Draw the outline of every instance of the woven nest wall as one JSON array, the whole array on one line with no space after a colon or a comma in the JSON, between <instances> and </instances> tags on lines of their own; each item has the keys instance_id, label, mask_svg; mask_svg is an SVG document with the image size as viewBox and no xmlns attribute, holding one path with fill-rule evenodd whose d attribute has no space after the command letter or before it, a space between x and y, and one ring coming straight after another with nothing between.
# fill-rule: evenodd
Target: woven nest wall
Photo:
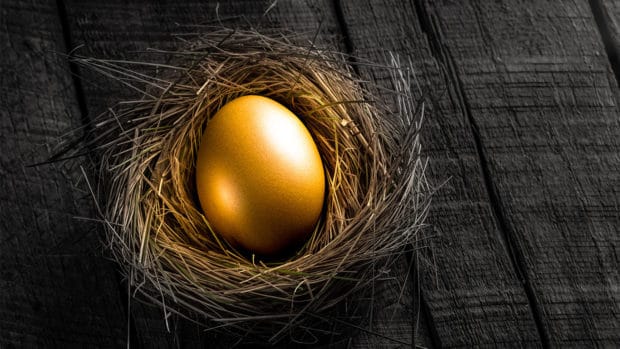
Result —
<instances>
[{"instance_id":1,"label":"woven nest wall","mask_svg":"<svg viewBox=\"0 0 620 349\"><path fill-rule=\"evenodd\" d=\"M377 98L376 90L371 84L359 81L343 55L314 47L311 43L297 45L285 36L271 37L254 32L222 29L211 32L178 51L156 53L168 56L168 63L124 62L75 57L74 62L112 77L140 92L135 100L122 102L94 120L89 132L100 166L97 170L97 197L106 229L110 250L131 284L134 293L163 307L164 313L175 312L199 322L207 328L227 329L239 336L250 336L274 342L288 335L317 337L323 330L318 323L342 302L361 297L368 286L383 276L397 257L409 249L419 236L429 201L429 186L424 176L425 162L421 159L418 133L424 108L411 97L411 72L392 58L393 66L384 68L391 73L394 91L386 91L396 103L391 106ZM230 100L248 94L267 96L286 106L300 118L312 135L324 164L327 188L324 211L319 224L306 243L280 260L268 260L236 250L211 229L198 203L194 181L195 161L202 134L211 116ZM141 74L136 67L156 67L157 74Z\"/></svg>"}]
</instances>

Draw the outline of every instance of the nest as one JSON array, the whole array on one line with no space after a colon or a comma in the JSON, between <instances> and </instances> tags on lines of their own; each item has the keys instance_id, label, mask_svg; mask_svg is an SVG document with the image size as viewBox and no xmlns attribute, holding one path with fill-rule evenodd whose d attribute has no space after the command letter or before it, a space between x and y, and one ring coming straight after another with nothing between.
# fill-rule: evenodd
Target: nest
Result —
<instances>
[{"instance_id":1,"label":"nest","mask_svg":"<svg viewBox=\"0 0 620 349\"><path fill-rule=\"evenodd\" d=\"M219 29L192 41L181 50L152 53L167 57L167 63L125 62L76 57L73 61L110 76L140 92L139 99L120 103L94 120L90 132L90 143L98 157L98 197L112 255L128 278L135 293L162 306L165 315L173 312L186 316L210 329L227 329L239 336L247 336L275 342L289 335L296 339L319 338L339 304L363 298L368 286L385 275L396 258L410 249L418 237L428 207L429 187L424 175L425 163L421 158L418 134L422 111L410 92L412 75L392 56L393 67L384 67L391 75L395 90L386 92L397 101L395 110L379 100L373 86L358 80L344 55L307 45L293 44L294 38L283 36L268 36L249 31ZM229 100L248 94L267 96L288 107L303 121L315 140L324 163L327 182L326 201L322 221L307 242L285 260L270 261L238 252L211 230L200 208L194 186L194 166L201 135L211 116ZM153 74L137 73L138 68L154 68ZM357 308L347 306L345 313L352 315Z\"/></svg>"}]
</instances>

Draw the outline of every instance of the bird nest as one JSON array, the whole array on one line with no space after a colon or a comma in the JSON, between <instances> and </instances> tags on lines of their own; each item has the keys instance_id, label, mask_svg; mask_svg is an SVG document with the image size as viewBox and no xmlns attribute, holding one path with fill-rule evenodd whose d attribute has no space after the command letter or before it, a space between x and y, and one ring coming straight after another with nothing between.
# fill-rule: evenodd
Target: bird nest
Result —
<instances>
[{"instance_id":1,"label":"bird nest","mask_svg":"<svg viewBox=\"0 0 620 349\"><path fill-rule=\"evenodd\" d=\"M357 79L345 56L308 45L293 44L291 38L282 35L275 37L248 31L220 29L211 32L178 51L157 51L158 56L166 55L168 63L126 62L75 57L74 62L103 73L139 91L139 99L120 103L95 119L90 128L90 145L97 157L98 200L112 254L129 280L135 293L162 306L165 314L173 312L186 316L210 328L227 329L240 336L250 336L274 342L288 335L299 338L316 338L326 329L320 323L329 323L331 311L345 300L362 299L367 287L383 276L397 257L409 249L418 237L428 207L429 187L424 177L425 163L421 158L418 134L423 107L412 98L409 70L400 67L392 56L393 66L384 68L390 73L394 89L383 93L396 101L396 109L377 98L376 88ZM286 106L302 120L315 141L324 164L327 192L321 222L304 245L282 260L268 260L236 250L214 232L202 212L196 195L194 172L199 142L209 120L227 101L249 94L269 97ZM139 73L144 67L156 70L153 74Z\"/></svg>"}]
</instances>

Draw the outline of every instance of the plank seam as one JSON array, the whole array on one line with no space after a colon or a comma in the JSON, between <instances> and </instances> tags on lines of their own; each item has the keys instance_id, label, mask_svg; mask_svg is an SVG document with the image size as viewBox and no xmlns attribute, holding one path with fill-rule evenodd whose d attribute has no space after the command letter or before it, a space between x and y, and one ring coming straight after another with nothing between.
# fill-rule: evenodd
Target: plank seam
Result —
<instances>
[{"instance_id":1,"label":"plank seam","mask_svg":"<svg viewBox=\"0 0 620 349\"><path fill-rule=\"evenodd\" d=\"M341 0L334 0L334 10L338 24L343 36L345 46L348 56L348 60L351 62L356 73L359 75L358 67L354 64L356 62L353 55L354 49L353 44L345 18L344 12L342 7Z\"/></svg>"},{"instance_id":2,"label":"plank seam","mask_svg":"<svg viewBox=\"0 0 620 349\"><path fill-rule=\"evenodd\" d=\"M411 269L412 281L414 285L414 289L417 293L417 300L414 299L414 304L419 311L424 320L429 330L428 336L432 348L442 348L441 341L433 318L432 318L430 309L428 303L425 301L421 286L421 278L418 274L419 264L417 257L413 258L413 251L408 254L408 258L411 258L413 265ZM417 334L416 322L412 321L413 334L413 347L417 349L416 340L416 332Z\"/></svg>"},{"instance_id":3,"label":"plank seam","mask_svg":"<svg viewBox=\"0 0 620 349\"><path fill-rule=\"evenodd\" d=\"M346 22L342 5L340 0L333 0L334 7L334 11L338 25L342 34L346 52L347 53L346 58L347 62L351 65L355 73L358 77L361 76L359 69L357 65L357 61L353 54L354 50L353 43ZM374 300L375 289L375 285L373 281L372 285L371 296L371 303L368 308L369 312L369 329L368 333L372 333L372 320L374 316L372 300ZM412 339L414 343L416 339Z\"/></svg>"},{"instance_id":4,"label":"plank seam","mask_svg":"<svg viewBox=\"0 0 620 349\"><path fill-rule=\"evenodd\" d=\"M430 315L430 310L419 285L418 278L415 272L417 264L411 267L411 273L415 275L410 279L413 284L415 291L417 288L417 293L418 299L413 299L412 302L418 305L427 327L429 328L429 335L432 347L436 348L440 348L441 344L436 327ZM348 61L352 66L355 72L359 76L361 76L354 53L354 47L345 18L341 0L333 0L334 8L334 12L340 29L342 34ZM417 332L416 323L412 318L412 339L411 348L417 348L416 341L416 336ZM408 255L410 261L411 255Z\"/></svg>"},{"instance_id":5,"label":"plank seam","mask_svg":"<svg viewBox=\"0 0 620 349\"><path fill-rule=\"evenodd\" d=\"M595 23L602 40L608 59L618 85L620 85L620 43L615 40L610 27L609 22L606 18L610 16L601 2L601 0L589 0L589 4L594 18Z\"/></svg>"},{"instance_id":6,"label":"plank seam","mask_svg":"<svg viewBox=\"0 0 620 349\"><path fill-rule=\"evenodd\" d=\"M521 250L518 247L517 241L502 210L503 205L500 197L496 190L492 180L488 162L484 149L479 126L473 116L472 110L465 92L464 85L456 67L456 63L449 49L442 41L442 33L436 16L428 11L424 0L415 0L414 3L422 31L427 35L431 49L431 53L438 62L444 69L444 73L448 75L446 79L454 90L459 104L468 121L481 167L484 186L489 198L495 220L498 226L501 238L510 258L512 266L523 286L528 302L543 348L550 348L550 339L548 330L544 322L542 309L527 274L527 264Z\"/></svg>"},{"instance_id":7,"label":"plank seam","mask_svg":"<svg viewBox=\"0 0 620 349\"><path fill-rule=\"evenodd\" d=\"M83 88L81 83L81 79L77 65L69 60L69 68L74 86L77 101L81 116L81 120L84 125L88 125L90 122L88 118L88 112ZM69 24L65 5L63 0L56 0L57 8L60 19L65 47L68 56L70 56L70 49L72 42Z\"/></svg>"},{"instance_id":8,"label":"plank seam","mask_svg":"<svg viewBox=\"0 0 620 349\"><path fill-rule=\"evenodd\" d=\"M86 138L90 127L91 121L88 115L88 110L84 90L81 81L81 75L78 66L68 58L69 69L74 87L75 95L80 113L80 118L85 131L84 139ZM71 30L66 7L63 0L56 0L57 9L62 31L66 54L70 58L72 43ZM127 348L139 348L136 341L137 335L134 320L130 313L128 305L126 301L130 294L125 288L119 286L119 289L123 310L129 321ZM118 270L114 270L118 286L122 284ZM87 151L92 154L93 150L89 145Z\"/></svg>"}]
</instances>

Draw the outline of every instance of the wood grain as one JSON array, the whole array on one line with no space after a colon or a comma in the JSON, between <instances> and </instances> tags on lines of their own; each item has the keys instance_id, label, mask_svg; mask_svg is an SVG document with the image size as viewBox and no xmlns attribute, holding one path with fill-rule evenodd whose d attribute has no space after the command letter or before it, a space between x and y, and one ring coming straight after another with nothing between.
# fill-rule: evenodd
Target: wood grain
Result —
<instances>
[{"instance_id":1,"label":"wood grain","mask_svg":"<svg viewBox=\"0 0 620 349\"><path fill-rule=\"evenodd\" d=\"M422 134L423 149L430 158L429 178L437 184L447 181L434 196L429 219L434 237L426 258L419 263L421 287L428 314L434 326L434 344L443 347L482 345L517 346L537 346L541 345L525 291L515 272L486 188L474 138L459 93L436 50L434 41L424 30L423 14L410 2L369 0L342 3L342 12L354 54L377 63L387 64L388 51L398 54L403 63L411 62L421 89L429 94L433 109L428 111ZM369 66L362 69L362 74L382 84L386 88L393 88L386 70Z\"/></svg>"},{"instance_id":2,"label":"wood grain","mask_svg":"<svg viewBox=\"0 0 620 349\"><path fill-rule=\"evenodd\" d=\"M0 5L0 39L3 53L0 57L0 84L2 91L0 104L0 204L0 347L114 347L124 345L126 336L125 317L113 264L101 257L99 241L100 237L91 224L75 218L93 216L92 205L84 186L79 169L62 162L32 167L28 166L43 161L52 156L52 147L63 133L82 124L69 69L61 54L65 52L62 28L55 3L46 1L2 1Z\"/></svg>"},{"instance_id":3,"label":"wood grain","mask_svg":"<svg viewBox=\"0 0 620 349\"><path fill-rule=\"evenodd\" d=\"M584 1L566 1L558 3L519 1L478 2L474 1L424 2L435 36L447 54L447 64L453 64L456 82L475 134L481 146L481 157L492 199L498 210L502 228L528 292L543 342L551 346L613 346L620 343L620 190L620 122L618 106L618 87L588 2Z\"/></svg>"}]
</instances>

